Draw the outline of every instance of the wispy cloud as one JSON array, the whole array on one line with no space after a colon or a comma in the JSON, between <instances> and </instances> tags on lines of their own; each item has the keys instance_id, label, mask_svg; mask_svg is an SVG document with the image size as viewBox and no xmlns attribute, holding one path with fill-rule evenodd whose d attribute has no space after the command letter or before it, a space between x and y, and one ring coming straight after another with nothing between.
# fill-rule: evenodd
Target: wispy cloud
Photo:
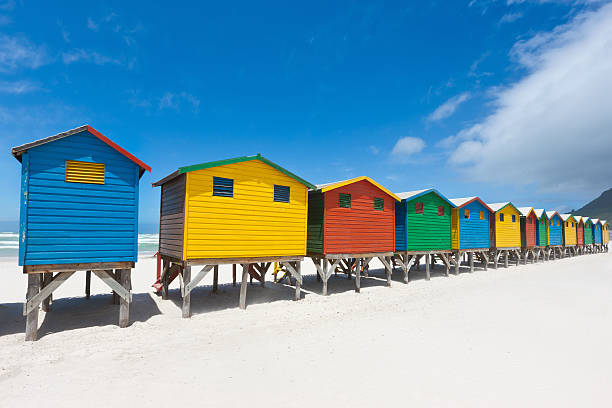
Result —
<instances>
[{"instance_id":1,"label":"wispy cloud","mask_svg":"<svg viewBox=\"0 0 612 408\"><path fill-rule=\"evenodd\" d=\"M160 110L167 109L172 109L179 110L182 105L189 105L194 113L199 113L200 100L198 98L191 94L183 91L179 93L165 92L163 96L159 100L158 107Z\"/></svg>"},{"instance_id":2,"label":"wispy cloud","mask_svg":"<svg viewBox=\"0 0 612 408\"><path fill-rule=\"evenodd\" d=\"M87 28L93 31L97 32L99 29L99 24L95 22L92 18L88 17L87 22Z\"/></svg>"},{"instance_id":3,"label":"wispy cloud","mask_svg":"<svg viewBox=\"0 0 612 408\"><path fill-rule=\"evenodd\" d=\"M97 21L90 17L87 20L87 26L91 31L97 32L101 29L104 28L113 32L121 36L126 45L131 46L136 45L136 41L134 34L144 30L142 23L138 23L132 26L126 25L121 22L119 16L114 11L104 17L97 20Z\"/></svg>"},{"instance_id":4,"label":"wispy cloud","mask_svg":"<svg viewBox=\"0 0 612 408\"><path fill-rule=\"evenodd\" d=\"M441 120L451 116L457 109L460 105L467 101L471 98L471 92L464 92L449 99L432 112L427 118L427 121L432 122Z\"/></svg>"},{"instance_id":5,"label":"wispy cloud","mask_svg":"<svg viewBox=\"0 0 612 408\"><path fill-rule=\"evenodd\" d=\"M101 54L95 51L80 49L75 49L70 51L62 53L62 59L64 64L68 65L74 63L80 62L91 63L98 65L112 64L119 65L121 64L121 61L115 58L109 57Z\"/></svg>"},{"instance_id":6,"label":"wispy cloud","mask_svg":"<svg viewBox=\"0 0 612 408\"><path fill-rule=\"evenodd\" d=\"M15 7L16 4L14 0L1 0L0 3L0 10L5 11L12 11Z\"/></svg>"},{"instance_id":7,"label":"wispy cloud","mask_svg":"<svg viewBox=\"0 0 612 408\"><path fill-rule=\"evenodd\" d=\"M62 36L62 37L66 43L70 43L70 35L67 29L60 19L59 21L58 19L57 23L60 28Z\"/></svg>"},{"instance_id":8,"label":"wispy cloud","mask_svg":"<svg viewBox=\"0 0 612 408\"><path fill-rule=\"evenodd\" d=\"M7 94L22 94L29 93L37 91L41 89L41 85L38 83L25 80L21 80L19 81L10 82L8 81L0 81L0 93Z\"/></svg>"},{"instance_id":9,"label":"wispy cloud","mask_svg":"<svg viewBox=\"0 0 612 408\"><path fill-rule=\"evenodd\" d=\"M514 22L523 17L523 13L521 12L514 12L510 13L507 13L503 15L499 21L499 24L510 23Z\"/></svg>"},{"instance_id":10,"label":"wispy cloud","mask_svg":"<svg viewBox=\"0 0 612 408\"><path fill-rule=\"evenodd\" d=\"M368 149L372 155L377 155L380 153L380 149L377 146L371 145L368 148Z\"/></svg>"},{"instance_id":11,"label":"wispy cloud","mask_svg":"<svg viewBox=\"0 0 612 408\"><path fill-rule=\"evenodd\" d=\"M424 140L420 138L412 137L403 137L398 140L391 151L391 155L395 158L400 160L404 160L409 159L413 155L420 152L425 148L426 144Z\"/></svg>"},{"instance_id":12,"label":"wispy cloud","mask_svg":"<svg viewBox=\"0 0 612 408\"><path fill-rule=\"evenodd\" d=\"M44 46L35 45L24 37L20 36L11 36L0 34L0 72L11 72L23 68L35 69L45 64L49 63L51 59L49 57Z\"/></svg>"}]
</instances>

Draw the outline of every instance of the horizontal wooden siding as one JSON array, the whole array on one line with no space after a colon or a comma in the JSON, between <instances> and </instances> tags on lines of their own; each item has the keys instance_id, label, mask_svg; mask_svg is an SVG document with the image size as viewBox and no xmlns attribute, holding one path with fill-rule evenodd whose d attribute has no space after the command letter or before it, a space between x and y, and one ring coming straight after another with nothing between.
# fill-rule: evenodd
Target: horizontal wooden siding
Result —
<instances>
[{"instance_id":1,"label":"horizontal wooden siding","mask_svg":"<svg viewBox=\"0 0 612 408\"><path fill-rule=\"evenodd\" d=\"M169 256L183 260L184 227L185 213L185 199L186 177L184 174L162 185L160 205L160 219L159 248L160 254Z\"/></svg>"},{"instance_id":2,"label":"horizontal wooden siding","mask_svg":"<svg viewBox=\"0 0 612 408\"><path fill-rule=\"evenodd\" d=\"M433 192L415 199L406 201L406 235L407 243L406 247L408 251L448 250L452 249L452 242L451 220L452 220L451 207L448 203ZM423 203L423 214L416 213L416 203ZM438 215L440 206L444 207L444 216Z\"/></svg>"}]
</instances>

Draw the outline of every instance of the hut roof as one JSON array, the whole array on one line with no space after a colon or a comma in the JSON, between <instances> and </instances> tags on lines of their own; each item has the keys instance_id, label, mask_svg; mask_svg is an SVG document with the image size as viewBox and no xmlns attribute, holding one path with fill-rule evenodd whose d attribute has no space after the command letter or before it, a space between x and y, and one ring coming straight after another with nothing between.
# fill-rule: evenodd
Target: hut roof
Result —
<instances>
[{"instance_id":1,"label":"hut roof","mask_svg":"<svg viewBox=\"0 0 612 408\"><path fill-rule=\"evenodd\" d=\"M560 214L561 217L563 221L567 221L571 218L573 218L576 222L576 218L571 214Z\"/></svg>"},{"instance_id":2,"label":"hut roof","mask_svg":"<svg viewBox=\"0 0 612 408\"><path fill-rule=\"evenodd\" d=\"M258 160L270 166L301 183L312 190L315 186L273 162L265 158L259 154L252 156L245 156L222 160L203 163L189 166L181 167L174 172L160 180L152 184L155 187L160 186L184 173L231 164L245 162L254 160Z\"/></svg>"},{"instance_id":3,"label":"hut roof","mask_svg":"<svg viewBox=\"0 0 612 408\"><path fill-rule=\"evenodd\" d=\"M559 216L561 219L561 215L556 211L546 211L546 214L549 219L553 218L555 214Z\"/></svg>"},{"instance_id":4,"label":"hut roof","mask_svg":"<svg viewBox=\"0 0 612 408\"><path fill-rule=\"evenodd\" d=\"M45 138L36 141L12 148L12 155L21 162L21 160L23 153L32 148L48 143L76 134L85 131L87 131L117 151L138 165L141 170L140 175L145 171L151 171L151 167L146 164L128 152L124 149L89 125L84 125L77 128Z\"/></svg>"},{"instance_id":5,"label":"hut roof","mask_svg":"<svg viewBox=\"0 0 612 408\"><path fill-rule=\"evenodd\" d=\"M593 224L596 224L601 222L600 220L596 218L592 218L591 220Z\"/></svg>"},{"instance_id":6,"label":"hut roof","mask_svg":"<svg viewBox=\"0 0 612 408\"><path fill-rule=\"evenodd\" d=\"M454 204L456 208L461 208L475 201L479 202L486 208L491 212L493 212L493 210L477 196L472 196L474 197L453 198L449 200Z\"/></svg>"},{"instance_id":7,"label":"hut roof","mask_svg":"<svg viewBox=\"0 0 612 408\"><path fill-rule=\"evenodd\" d=\"M444 200L454 208L456 208L456 205L435 189L429 188L431 189L426 189L404 192L395 194L402 200L411 200L420 196L433 192Z\"/></svg>"},{"instance_id":8,"label":"hut roof","mask_svg":"<svg viewBox=\"0 0 612 408\"><path fill-rule=\"evenodd\" d=\"M520 215L520 212L516 206L515 206L510 202L503 202L499 203L492 203L487 205L495 212L497 212L508 206L510 206L514 208Z\"/></svg>"},{"instance_id":9,"label":"hut roof","mask_svg":"<svg viewBox=\"0 0 612 408\"><path fill-rule=\"evenodd\" d=\"M535 215L535 211L533 207L521 207L517 208L521 216L527 217L527 216L533 211ZM537 213L536 216L537 218Z\"/></svg>"},{"instance_id":10,"label":"hut roof","mask_svg":"<svg viewBox=\"0 0 612 408\"><path fill-rule=\"evenodd\" d=\"M574 217L577 223L583 222L585 221L585 217L580 216L576 215L574 215Z\"/></svg>"},{"instance_id":11,"label":"hut roof","mask_svg":"<svg viewBox=\"0 0 612 408\"><path fill-rule=\"evenodd\" d=\"M534 209L535 214L538 219L541 219L542 216L546 216L546 213L544 209Z\"/></svg>"},{"instance_id":12,"label":"hut roof","mask_svg":"<svg viewBox=\"0 0 612 408\"><path fill-rule=\"evenodd\" d=\"M321 184L317 184L315 190L320 190L321 192L325 192L351 184L361 181L367 181L383 191L393 198L397 201L402 201L399 197L383 186L372 179L366 176L362 176L354 178L330 183Z\"/></svg>"}]
</instances>

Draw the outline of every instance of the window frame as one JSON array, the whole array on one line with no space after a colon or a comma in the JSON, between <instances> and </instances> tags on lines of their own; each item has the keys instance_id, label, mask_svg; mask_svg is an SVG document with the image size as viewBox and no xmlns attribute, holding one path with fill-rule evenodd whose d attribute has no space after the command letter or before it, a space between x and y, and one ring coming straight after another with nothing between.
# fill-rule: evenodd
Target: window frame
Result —
<instances>
[{"instance_id":1,"label":"window frame","mask_svg":"<svg viewBox=\"0 0 612 408\"><path fill-rule=\"evenodd\" d=\"M352 197L350 193L339 193L338 200L338 208L344 208L348 209L352 208ZM345 200L345 204L347 199L348 201L348 205L343 205L343 197Z\"/></svg>"},{"instance_id":2,"label":"window frame","mask_svg":"<svg viewBox=\"0 0 612 408\"><path fill-rule=\"evenodd\" d=\"M424 212L424 204L421 202L415 202L415 214L423 214Z\"/></svg>"},{"instance_id":3,"label":"window frame","mask_svg":"<svg viewBox=\"0 0 612 408\"><path fill-rule=\"evenodd\" d=\"M235 179L231 179L229 178L217 176L213 176L212 185L212 195L215 197L234 198L234 191ZM220 188L231 188L229 195L217 190L217 194L215 191L215 187ZM217 184L220 182L225 182L227 181L231 181L231 187L224 186Z\"/></svg>"},{"instance_id":4,"label":"window frame","mask_svg":"<svg viewBox=\"0 0 612 408\"><path fill-rule=\"evenodd\" d=\"M290 203L291 197L291 191L290 186L280 185L274 184L273 191L273 201L279 203ZM277 200L277 188L282 190L286 189L287 196L286 197L286 201L284 200Z\"/></svg>"},{"instance_id":5,"label":"window frame","mask_svg":"<svg viewBox=\"0 0 612 408\"><path fill-rule=\"evenodd\" d=\"M373 201L374 203L374 210L377 211L384 211L385 209L385 203L384 198L378 197L374 197Z\"/></svg>"}]
</instances>

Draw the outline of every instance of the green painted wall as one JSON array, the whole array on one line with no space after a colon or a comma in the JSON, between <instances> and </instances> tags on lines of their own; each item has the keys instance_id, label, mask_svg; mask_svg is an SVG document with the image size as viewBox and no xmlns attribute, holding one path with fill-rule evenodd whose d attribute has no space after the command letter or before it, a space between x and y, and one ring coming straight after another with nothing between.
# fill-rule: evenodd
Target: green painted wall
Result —
<instances>
[{"instance_id":1,"label":"green painted wall","mask_svg":"<svg viewBox=\"0 0 612 408\"><path fill-rule=\"evenodd\" d=\"M407 218L406 228L407 232L407 251L413 251L436 250L448 250L452 249L451 217L451 207L448 203L433 192L407 202L406 216ZM423 214L417 214L415 204L419 202L423 203ZM438 206L445 206L444 216L438 216Z\"/></svg>"},{"instance_id":2,"label":"green painted wall","mask_svg":"<svg viewBox=\"0 0 612 408\"><path fill-rule=\"evenodd\" d=\"M593 244L593 227L592 223L588 222L590 223L585 223L584 232L584 241L585 245L589 245Z\"/></svg>"},{"instance_id":3,"label":"green painted wall","mask_svg":"<svg viewBox=\"0 0 612 408\"><path fill-rule=\"evenodd\" d=\"M307 233L307 252L323 253L324 249L324 194L319 191L309 191L308 196L308 210Z\"/></svg>"}]
</instances>

